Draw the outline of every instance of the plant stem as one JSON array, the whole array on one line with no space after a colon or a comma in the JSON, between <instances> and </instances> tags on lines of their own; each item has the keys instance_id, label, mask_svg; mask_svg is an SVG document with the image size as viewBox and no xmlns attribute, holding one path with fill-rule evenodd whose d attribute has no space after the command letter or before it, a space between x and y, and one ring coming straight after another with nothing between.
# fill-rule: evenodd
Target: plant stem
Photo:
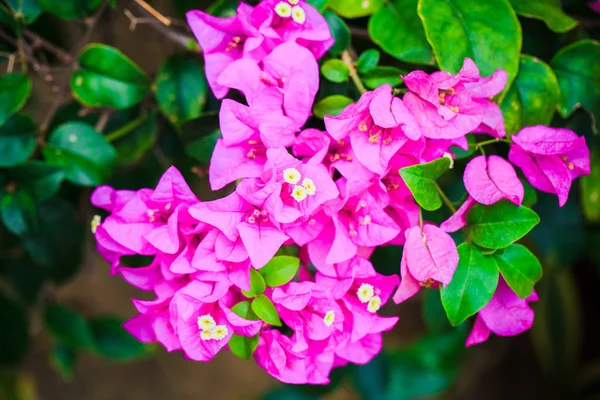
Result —
<instances>
[{"instance_id":1,"label":"plant stem","mask_svg":"<svg viewBox=\"0 0 600 400\"><path fill-rule=\"evenodd\" d=\"M126 124L120 128L108 133L105 137L108 142L112 142L117 140L121 138L139 127L148 118L148 114L145 114Z\"/></svg>"},{"instance_id":2,"label":"plant stem","mask_svg":"<svg viewBox=\"0 0 600 400\"><path fill-rule=\"evenodd\" d=\"M456 213L456 209L436 181L434 183L437 191L445 205L446 205L453 214Z\"/></svg>"},{"instance_id":3,"label":"plant stem","mask_svg":"<svg viewBox=\"0 0 600 400\"><path fill-rule=\"evenodd\" d=\"M169 26L171 25L171 20L163 15L147 3L146 1L142 0L134 0L139 6L143 8L150 14L164 25L168 27Z\"/></svg>"},{"instance_id":4,"label":"plant stem","mask_svg":"<svg viewBox=\"0 0 600 400\"><path fill-rule=\"evenodd\" d=\"M495 143L502 142L510 144L513 142L509 141L511 140L505 139L495 138L497 139L493 139L477 143L476 144L476 148L482 147L486 145Z\"/></svg>"},{"instance_id":5,"label":"plant stem","mask_svg":"<svg viewBox=\"0 0 600 400\"><path fill-rule=\"evenodd\" d=\"M342 52L341 57L342 61L348 66L349 70L350 77L354 84L357 89L361 95L367 91L360 78L354 65L353 60L349 52L346 50Z\"/></svg>"}]
</instances>

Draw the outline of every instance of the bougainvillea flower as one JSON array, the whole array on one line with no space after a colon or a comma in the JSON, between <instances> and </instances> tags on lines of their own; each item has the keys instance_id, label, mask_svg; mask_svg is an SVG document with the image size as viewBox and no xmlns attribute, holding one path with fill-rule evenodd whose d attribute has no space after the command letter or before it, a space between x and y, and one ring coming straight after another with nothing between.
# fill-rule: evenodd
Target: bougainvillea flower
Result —
<instances>
[{"instance_id":1,"label":"bougainvillea flower","mask_svg":"<svg viewBox=\"0 0 600 400\"><path fill-rule=\"evenodd\" d=\"M598 13L600 13L600 0L596 0L595 2L589 2L588 5L589 7Z\"/></svg>"},{"instance_id":2,"label":"bougainvillea flower","mask_svg":"<svg viewBox=\"0 0 600 400\"><path fill-rule=\"evenodd\" d=\"M466 345L469 346L481 343L487 340L491 332L501 336L511 336L519 334L531 328L534 320L534 312L527 303L538 301L538 297L535 291L528 298L524 299L519 298L509 287L501 277L496 292L490 301L477 315L475 324L467 340Z\"/></svg>"},{"instance_id":3,"label":"bougainvillea flower","mask_svg":"<svg viewBox=\"0 0 600 400\"><path fill-rule=\"evenodd\" d=\"M456 232L466 226L466 216L468 212L477 202L473 198L469 196L467 199L455 213L440 225L440 229L448 233Z\"/></svg>"},{"instance_id":4,"label":"bougainvillea flower","mask_svg":"<svg viewBox=\"0 0 600 400\"><path fill-rule=\"evenodd\" d=\"M533 187L544 192L557 194L561 208L567 201L572 181L581 175L590 174L590 160L589 151L584 137L578 137L576 133L568 129L534 126L523 128L518 134L511 136L514 143L509 152L509 161L521 168L526 178Z\"/></svg>"},{"instance_id":5,"label":"bougainvillea flower","mask_svg":"<svg viewBox=\"0 0 600 400\"><path fill-rule=\"evenodd\" d=\"M404 78L404 82L410 91L403 98L407 108L415 117L425 137L435 139L451 139L460 137L470 132L477 131L493 134L498 137L505 136L502 116L498 105L486 99L500 93L506 84L507 74L503 71L498 71L490 77L481 78L477 67L471 59L466 58L460 72L454 76L445 72L436 72L430 75L422 71L413 71Z\"/></svg>"},{"instance_id":6,"label":"bougainvillea flower","mask_svg":"<svg viewBox=\"0 0 600 400\"><path fill-rule=\"evenodd\" d=\"M492 155L488 157L479 156L471 160L466 167L464 174L464 181L465 187L470 196L479 203L486 205L490 205L495 203L502 199L507 199L519 206L523 200L524 192L524 188L515 171L512 165L501 157Z\"/></svg>"},{"instance_id":7,"label":"bougainvillea flower","mask_svg":"<svg viewBox=\"0 0 600 400\"><path fill-rule=\"evenodd\" d=\"M392 96L392 87L386 84L370 92L364 93L357 103L348 105L337 117L325 117L325 124L328 132L336 140L342 140L348 136L355 154L359 161L372 172L382 175L387 171L389 160L409 138L414 140L419 139L421 135L414 118L400 99Z\"/></svg>"},{"instance_id":8,"label":"bougainvillea flower","mask_svg":"<svg viewBox=\"0 0 600 400\"><path fill-rule=\"evenodd\" d=\"M406 241L401 262L401 281L398 289L394 296L394 302L400 303L411 297L419 291L421 286L432 286L440 283L444 285L449 284L458 264L459 258L456 245L451 237L437 226L427 224L421 228L416 226L406 231Z\"/></svg>"},{"instance_id":9,"label":"bougainvillea flower","mask_svg":"<svg viewBox=\"0 0 600 400\"><path fill-rule=\"evenodd\" d=\"M288 42L278 46L262 60L242 59L231 63L220 75L217 82L221 85L239 90L245 95L248 103L252 108L256 108L256 100L266 88L277 88L283 94L282 105L285 115L291 118L299 128L303 125L311 114L313 102L319 87L319 67L313 55L306 49L293 42Z\"/></svg>"},{"instance_id":10,"label":"bougainvillea flower","mask_svg":"<svg viewBox=\"0 0 600 400\"><path fill-rule=\"evenodd\" d=\"M302 353L293 350L294 344L290 338L282 334L276 330L264 330L260 333L258 345L254 353L254 357L258 365L264 369L271 375L282 382L292 384L302 384L307 383L306 355Z\"/></svg>"}]
</instances>

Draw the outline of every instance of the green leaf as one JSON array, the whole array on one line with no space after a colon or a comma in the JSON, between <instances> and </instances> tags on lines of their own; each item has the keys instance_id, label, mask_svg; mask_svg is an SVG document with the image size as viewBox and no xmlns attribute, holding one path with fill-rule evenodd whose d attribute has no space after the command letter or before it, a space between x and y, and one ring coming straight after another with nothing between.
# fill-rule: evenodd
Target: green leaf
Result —
<instances>
[{"instance_id":1,"label":"green leaf","mask_svg":"<svg viewBox=\"0 0 600 400\"><path fill-rule=\"evenodd\" d=\"M207 165L209 164L215 147L218 139L222 137L220 130L215 130L209 134L188 144L186 147L186 154L190 157L194 158L199 161L203 165Z\"/></svg>"},{"instance_id":2,"label":"green leaf","mask_svg":"<svg viewBox=\"0 0 600 400\"><path fill-rule=\"evenodd\" d=\"M313 112L316 117L322 119L326 116L336 116L340 114L347 105L353 103L353 100L343 95L333 95L326 97L315 104L313 108Z\"/></svg>"},{"instance_id":3,"label":"green leaf","mask_svg":"<svg viewBox=\"0 0 600 400\"><path fill-rule=\"evenodd\" d=\"M591 175L581 176L581 198L585 217L590 222L600 222L600 150L595 149L590 152L590 163Z\"/></svg>"},{"instance_id":4,"label":"green leaf","mask_svg":"<svg viewBox=\"0 0 600 400\"><path fill-rule=\"evenodd\" d=\"M243 295L250 298L261 294L265 292L266 286L265 280L259 272L253 268L250 268L250 291L242 291Z\"/></svg>"},{"instance_id":5,"label":"green leaf","mask_svg":"<svg viewBox=\"0 0 600 400\"><path fill-rule=\"evenodd\" d=\"M32 23L42 12L42 10L37 1L38 0L7 0L8 5L10 6L14 13L14 17L17 19L21 19L27 24Z\"/></svg>"},{"instance_id":6,"label":"green leaf","mask_svg":"<svg viewBox=\"0 0 600 400\"><path fill-rule=\"evenodd\" d=\"M160 108L164 115L174 124L178 126L185 122L196 118L200 116L206 104L207 88L207 84L202 67L198 63L195 59L185 56L174 56L165 61L158 73L155 84L156 88L156 97Z\"/></svg>"},{"instance_id":7,"label":"green leaf","mask_svg":"<svg viewBox=\"0 0 600 400\"><path fill-rule=\"evenodd\" d=\"M450 73L457 73L461 68L466 57L471 58L478 66L483 76L489 76L499 69L505 70L509 76L507 87L511 84L517 73L519 66L519 58L522 42L521 30L518 19L507 0L419 0L418 12L423 22L427 38L432 47L436 59L441 69Z\"/></svg>"},{"instance_id":8,"label":"green leaf","mask_svg":"<svg viewBox=\"0 0 600 400\"><path fill-rule=\"evenodd\" d=\"M81 260L84 238L83 225L78 219L78 213L70 203L62 199L55 198L37 207L37 227L22 238L23 245L31 257L46 270L49 278L56 283L62 283L71 278L82 264Z\"/></svg>"},{"instance_id":9,"label":"green leaf","mask_svg":"<svg viewBox=\"0 0 600 400\"><path fill-rule=\"evenodd\" d=\"M361 54L357 60L356 67L359 73L365 73L371 70L377 66L379 62L380 58L380 54L378 50L374 49L368 49Z\"/></svg>"},{"instance_id":10,"label":"green leaf","mask_svg":"<svg viewBox=\"0 0 600 400\"><path fill-rule=\"evenodd\" d=\"M40 6L45 10L63 19L70 20L83 18L87 15L91 14L104 0L37 0Z\"/></svg>"},{"instance_id":11,"label":"green leaf","mask_svg":"<svg viewBox=\"0 0 600 400\"><path fill-rule=\"evenodd\" d=\"M333 45L329 51L333 54L338 55L350 47L351 36L349 28L343 20L330 10L326 10L323 14L328 24L331 34L335 41L334 45Z\"/></svg>"},{"instance_id":12,"label":"green leaf","mask_svg":"<svg viewBox=\"0 0 600 400\"><path fill-rule=\"evenodd\" d=\"M444 173L449 170L452 161L446 156L425 164L419 164L403 168L399 170L400 175L413 195L417 203L424 209L428 211L434 211L441 207L442 201L436 187L436 180Z\"/></svg>"},{"instance_id":13,"label":"green leaf","mask_svg":"<svg viewBox=\"0 0 600 400\"><path fill-rule=\"evenodd\" d=\"M156 141L158 130L157 117L155 113L143 115L134 120L129 122L117 130L106 135L106 139L109 140L115 137L122 137L113 141L116 150L119 164L124 165L134 164L140 160L148 150L150 150Z\"/></svg>"},{"instance_id":14,"label":"green leaf","mask_svg":"<svg viewBox=\"0 0 600 400\"><path fill-rule=\"evenodd\" d=\"M520 239L538 224L540 220L539 216L532 210L523 206L518 206L507 200L501 200L501 201L489 206L477 204L467 213L466 220L470 230L470 236L474 243L480 246L491 249L499 249L507 247Z\"/></svg>"},{"instance_id":15,"label":"green leaf","mask_svg":"<svg viewBox=\"0 0 600 400\"><path fill-rule=\"evenodd\" d=\"M31 92L32 86L31 80L27 75L20 73L13 73L0 76L0 126L4 124L12 115L20 110L25 104Z\"/></svg>"},{"instance_id":16,"label":"green leaf","mask_svg":"<svg viewBox=\"0 0 600 400\"><path fill-rule=\"evenodd\" d=\"M81 314L75 310L66 306L54 303L48 303L44 309L44 324L47 330L56 338L60 341L70 346L88 349L93 349L95 344L91 329L87 322Z\"/></svg>"},{"instance_id":17,"label":"green leaf","mask_svg":"<svg viewBox=\"0 0 600 400\"><path fill-rule=\"evenodd\" d=\"M542 267L539 260L525 246L518 244L514 244L506 248L501 254L494 254L494 258L502 275L509 286L519 297L526 298L530 296L536 283L542 278Z\"/></svg>"},{"instance_id":18,"label":"green leaf","mask_svg":"<svg viewBox=\"0 0 600 400\"><path fill-rule=\"evenodd\" d=\"M22 114L15 114L6 121L0 128L0 167L7 167L16 165L25 162L32 154L35 148L36 141L35 136L37 129L36 125L28 115Z\"/></svg>"},{"instance_id":19,"label":"green leaf","mask_svg":"<svg viewBox=\"0 0 600 400\"><path fill-rule=\"evenodd\" d=\"M500 105L503 113L507 132L515 135L523 126L544 125L549 125L560 100L560 90L556 76L550 67L542 61L532 56L522 55L520 62L520 68L516 78Z\"/></svg>"},{"instance_id":20,"label":"green leaf","mask_svg":"<svg viewBox=\"0 0 600 400\"><path fill-rule=\"evenodd\" d=\"M329 8L331 9L344 18L357 18L367 16L372 14L381 8L384 4L384 0L329 0Z\"/></svg>"},{"instance_id":21,"label":"green leaf","mask_svg":"<svg viewBox=\"0 0 600 400\"><path fill-rule=\"evenodd\" d=\"M583 107L592 115L594 132L600 131L600 43L592 40L581 40L562 49L555 55L550 64L556 73L562 94L561 100L558 109L563 118L567 118L578 108Z\"/></svg>"},{"instance_id":22,"label":"green leaf","mask_svg":"<svg viewBox=\"0 0 600 400\"><path fill-rule=\"evenodd\" d=\"M232 352L234 354L240 358L246 360L250 360L252 356L258 345L258 340L259 334L252 337L242 336L233 333L228 343L229 348Z\"/></svg>"},{"instance_id":23,"label":"green leaf","mask_svg":"<svg viewBox=\"0 0 600 400\"><path fill-rule=\"evenodd\" d=\"M243 318L247 320L257 320L259 319L252 309L250 301L243 301L238 303L230 309L235 313L242 318Z\"/></svg>"},{"instance_id":24,"label":"green leaf","mask_svg":"<svg viewBox=\"0 0 600 400\"><path fill-rule=\"evenodd\" d=\"M84 49L79 58L80 69L71 76L71 88L75 97L83 104L89 107L107 107L119 109L128 108L142 101L150 89L150 81L146 74L131 60L118 50L112 47L101 44L91 44Z\"/></svg>"},{"instance_id":25,"label":"green leaf","mask_svg":"<svg viewBox=\"0 0 600 400\"><path fill-rule=\"evenodd\" d=\"M435 60L432 49L426 38L424 28L417 12L417 5L419 0L394 0L378 11L370 18L368 26L369 34L373 41L377 44L387 53L400 60L411 63L433 65Z\"/></svg>"},{"instance_id":26,"label":"green leaf","mask_svg":"<svg viewBox=\"0 0 600 400\"><path fill-rule=\"evenodd\" d=\"M76 349L60 342L54 344L50 357L50 361L55 370L59 373L64 380L71 380L73 377L78 355Z\"/></svg>"},{"instance_id":27,"label":"green leaf","mask_svg":"<svg viewBox=\"0 0 600 400\"><path fill-rule=\"evenodd\" d=\"M124 330L123 326L124 320L118 317L106 316L90 319L90 325L95 345L95 351L102 356L119 361L126 361L135 359L146 356L152 353L152 346L145 345L137 340Z\"/></svg>"},{"instance_id":28,"label":"green leaf","mask_svg":"<svg viewBox=\"0 0 600 400\"><path fill-rule=\"evenodd\" d=\"M307 0L307 4L309 4L316 8L319 12L323 13L327 7L329 3L329 0Z\"/></svg>"},{"instance_id":29,"label":"green leaf","mask_svg":"<svg viewBox=\"0 0 600 400\"><path fill-rule=\"evenodd\" d=\"M484 255L481 249L466 242L458 246L459 262L450 284L440 289L442 303L451 324L455 327L483 308L491 299L496 289L499 278L498 269L494 258Z\"/></svg>"},{"instance_id":30,"label":"green leaf","mask_svg":"<svg viewBox=\"0 0 600 400\"><path fill-rule=\"evenodd\" d=\"M537 19L544 21L548 28L555 32L562 33L566 32L577 26L577 21L570 17L561 10L561 0L509 0L517 14L525 17Z\"/></svg>"},{"instance_id":31,"label":"green leaf","mask_svg":"<svg viewBox=\"0 0 600 400\"><path fill-rule=\"evenodd\" d=\"M426 290L422 292L422 315L428 331L430 333L436 333L438 334L450 331L452 327L449 322L442 304L440 292L439 290Z\"/></svg>"},{"instance_id":32,"label":"green leaf","mask_svg":"<svg viewBox=\"0 0 600 400\"><path fill-rule=\"evenodd\" d=\"M50 198L58 191L65 174L58 168L50 166L42 162L35 161L6 170L4 177L0 177L0 206L3 220L9 230L18 235L22 235L34 229L37 224L36 205L43 203Z\"/></svg>"},{"instance_id":33,"label":"green leaf","mask_svg":"<svg viewBox=\"0 0 600 400\"><path fill-rule=\"evenodd\" d=\"M259 270L260 274L263 276L267 286L272 288L273 287L281 286L291 281L295 276L298 271L300 265L300 261L298 257L286 256L276 256L269 261L264 267Z\"/></svg>"},{"instance_id":34,"label":"green leaf","mask_svg":"<svg viewBox=\"0 0 600 400\"><path fill-rule=\"evenodd\" d=\"M3 343L0 347L0 366L11 365L17 364L26 354L30 341L28 325L28 314L26 309L17 303L0 293L0 319L2 322L2 329L0 329L0 343Z\"/></svg>"},{"instance_id":35,"label":"green leaf","mask_svg":"<svg viewBox=\"0 0 600 400\"><path fill-rule=\"evenodd\" d=\"M264 295L260 294L251 302L251 307L255 314L263 321L269 324L276 326L282 326L281 321L274 305L270 299Z\"/></svg>"},{"instance_id":36,"label":"green leaf","mask_svg":"<svg viewBox=\"0 0 600 400\"><path fill-rule=\"evenodd\" d=\"M400 85L403 81L400 75L403 74L403 71L397 68L388 66L379 66L381 67L376 67L361 75L361 79L367 88L371 89L375 89L380 86L385 84L389 84L393 87Z\"/></svg>"},{"instance_id":37,"label":"green leaf","mask_svg":"<svg viewBox=\"0 0 600 400\"><path fill-rule=\"evenodd\" d=\"M321 67L321 73L329 80L333 82L340 83L347 81L349 76L349 69L347 65L342 61L338 59L330 59L323 63Z\"/></svg>"},{"instance_id":38,"label":"green leaf","mask_svg":"<svg viewBox=\"0 0 600 400\"><path fill-rule=\"evenodd\" d=\"M103 183L111 173L117 159L117 154L113 146L106 141L105 137L86 124L78 122L71 122L60 126L51 133L47 146L43 150L43 154L49 164L63 168L67 179L73 183L85 186L94 186Z\"/></svg>"}]
</instances>

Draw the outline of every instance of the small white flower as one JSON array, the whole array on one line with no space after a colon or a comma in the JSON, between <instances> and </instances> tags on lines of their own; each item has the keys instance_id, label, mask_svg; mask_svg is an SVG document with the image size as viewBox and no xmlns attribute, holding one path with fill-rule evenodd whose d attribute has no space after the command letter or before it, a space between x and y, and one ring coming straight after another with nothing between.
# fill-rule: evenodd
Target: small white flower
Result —
<instances>
[{"instance_id":1,"label":"small white flower","mask_svg":"<svg viewBox=\"0 0 600 400\"><path fill-rule=\"evenodd\" d=\"M101 223L101 217L98 215L96 215L92 218L91 223L91 231L94 235L95 234L98 227Z\"/></svg>"},{"instance_id":2,"label":"small white flower","mask_svg":"<svg viewBox=\"0 0 600 400\"><path fill-rule=\"evenodd\" d=\"M288 0L290 4L295 5L299 3L299 0Z\"/></svg>"},{"instance_id":3,"label":"small white flower","mask_svg":"<svg viewBox=\"0 0 600 400\"><path fill-rule=\"evenodd\" d=\"M362 283L357 291L357 295L359 299L362 303L366 303L370 301L373 298L374 294L374 287L371 285L366 283Z\"/></svg>"},{"instance_id":4,"label":"small white flower","mask_svg":"<svg viewBox=\"0 0 600 400\"><path fill-rule=\"evenodd\" d=\"M217 325L216 327L211 330L210 335L211 333L211 338L217 340L221 340L225 338L228 334L228 328L224 325Z\"/></svg>"},{"instance_id":5,"label":"small white flower","mask_svg":"<svg viewBox=\"0 0 600 400\"><path fill-rule=\"evenodd\" d=\"M212 340L211 333L211 331L201 331L200 336L200 337L203 341Z\"/></svg>"},{"instance_id":6,"label":"small white flower","mask_svg":"<svg viewBox=\"0 0 600 400\"><path fill-rule=\"evenodd\" d=\"M299 6L297 5L293 7L291 11L292 19L296 22L300 24L304 24L306 20L306 15L305 11Z\"/></svg>"},{"instance_id":7,"label":"small white flower","mask_svg":"<svg viewBox=\"0 0 600 400\"><path fill-rule=\"evenodd\" d=\"M334 322L335 320L335 312L332 310L329 311L328 310L323 319L323 320L326 326L330 327Z\"/></svg>"},{"instance_id":8,"label":"small white flower","mask_svg":"<svg viewBox=\"0 0 600 400\"><path fill-rule=\"evenodd\" d=\"M280 17L285 18L292 16L292 8L290 4L282 1L275 6L275 11Z\"/></svg>"},{"instance_id":9,"label":"small white flower","mask_svg":"<svg viewBox=\"0 0 600 400\"><path fill-rule=\"evenodd\" d=\"M379 296L375 296L371 298L368 303L367 309L369 312L374 313L378 311L381 307L381 299Z\"/></svg>"},{"instance_id":10,"label":"small white flower","mask_svg":"<svg viewBox=\"0 0 600 400\"><path fill-rule=\"evenodd\" d=\"M306 189L306 193L309 195L315 195L316 191L316 187L312 179L308 178L305 178L302 182L302 186Z\"/></svg>"},{"instance_id":11,"label":"small white flower","mask_svg":"<svg viewBox=\"0 0 600 400\"><path fill-rule=\"evenodd\" d=\"M299 171L295 168L288 168L283 171L283 177L285 182L291 184L296 184L300 181L301 177L301 175Z\"/></svg>"},{"instance_id":12,"label":"small white flower","mask_svg":"<svg viewBox=\"0 0 600 400\"><path fill-rule=\"evenodd\" d=\"M199 316L197 322L199 328L203 331L209 331L216 327L216 323L212 316L208 315Z\"/></svg>"},{"instance_id":13,"label":"small white flower","mask_svg":"<svg viewBox=\"0 0 600 400\"><path fill-rule=\"evenodd\" d=\"M307 194L306 189L302 186L295 186L293 190L292 191L291 196L298 202L300 202L307 198Z\"/></svg>"}]
</instances>

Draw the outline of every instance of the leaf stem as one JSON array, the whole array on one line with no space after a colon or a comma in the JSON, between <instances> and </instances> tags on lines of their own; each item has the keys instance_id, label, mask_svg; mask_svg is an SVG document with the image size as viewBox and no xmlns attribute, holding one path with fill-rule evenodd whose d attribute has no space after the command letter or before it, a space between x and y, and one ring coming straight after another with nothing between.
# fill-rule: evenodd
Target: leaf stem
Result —
<instances>
[{"instance_id":1,"label":"leaf stem","mask_svg":"<svg viewBox=\"0 0 600 400\"><path fill-rule=\"evenodd\" d=\"M120 128L108 133L105 137L108 142L112 142L117 140L121 138L139 127L148 118L148 114L144 114L136 119L131 121Z\"/></svg>"},{"instance_id":2,"label":"leaf stem","mask_svg":"<svg viewBox=\"0 0 600 400\"><path fill-rule=\"evenodd\" d=\"M342 52L341 57L342 61L348 66L349 70L350 77L354 84L357 89L361 95L367 91L360 78L354 65L353 60L349 52L346 50Z\"/></svg>"},{"instance_id":3,"label":"leaf stem","mask_svg":"<svg viewBox=\"0 0 600 400\"><path fill-rule=\"evenodd\" d=\"M164 25L168 27L172 23L171 19L170 19L163 15L147 3L146 1L142 0L134 0L137 4L143 8L150 14Z\"/></svg>"},{"instance_id":4,"label":"leaf stem","mask_svg":"<svg viewBox=\"0 0 600 400\"><path fill-rule=\"evenodd\" d=\"M456 209L453 205L452 203L445 194L437 182L434 182L437 191L441 198L444 203L453 214L456 213Z\"/></svg>"}]
</instances>

